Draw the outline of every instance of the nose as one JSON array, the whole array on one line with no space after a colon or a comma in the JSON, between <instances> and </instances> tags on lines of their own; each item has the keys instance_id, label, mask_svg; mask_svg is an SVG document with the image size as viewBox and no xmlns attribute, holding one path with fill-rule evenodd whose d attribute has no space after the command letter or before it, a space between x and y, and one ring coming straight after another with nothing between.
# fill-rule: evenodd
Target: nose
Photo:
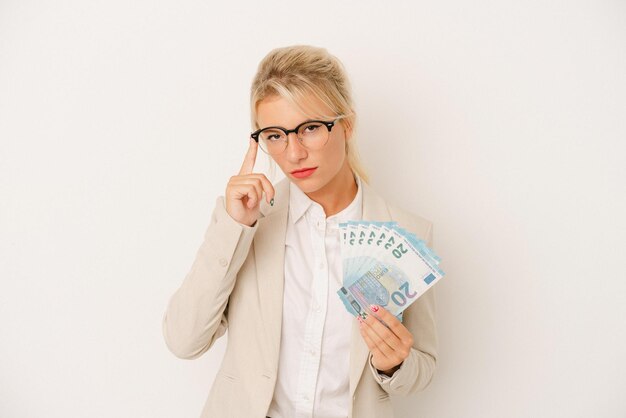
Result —
<instances>
[{"instance_id":1,"label":"nose","mask_svg":"<svg viewBox=\"0 0 626 418\"><path fill-rule=\"evenodd\" d=\"M288 137L287 146L285 152L289 161L293 162L297 162L302 159L307 157L308 153L307 151L300 142L295 132L290 132Z\"/></svg>"}]
</instances>

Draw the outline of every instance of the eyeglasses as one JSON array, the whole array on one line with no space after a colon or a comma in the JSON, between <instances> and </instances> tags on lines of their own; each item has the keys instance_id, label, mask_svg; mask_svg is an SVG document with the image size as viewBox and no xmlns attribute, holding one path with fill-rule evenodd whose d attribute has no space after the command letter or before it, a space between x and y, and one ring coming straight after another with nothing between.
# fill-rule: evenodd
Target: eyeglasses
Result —
<instances>
[{"instance_id":1,"label":"eyeglasses","mask_svg":"<svg viewBox=\"0 0 626 418\"><path fill-rule=\"evenodd\" d=\"M294 132L303 147L310 150L315 150L320 149L325 146L329 138L331 129L337 121L344 116L340 116L332 121L309 120L302 123L291 130L276 126L267 127L251 133L251 137L257 142L262 150L268 154L275 155L282 153L287 147L289 133Z\"/></svg>"}]
</instances>

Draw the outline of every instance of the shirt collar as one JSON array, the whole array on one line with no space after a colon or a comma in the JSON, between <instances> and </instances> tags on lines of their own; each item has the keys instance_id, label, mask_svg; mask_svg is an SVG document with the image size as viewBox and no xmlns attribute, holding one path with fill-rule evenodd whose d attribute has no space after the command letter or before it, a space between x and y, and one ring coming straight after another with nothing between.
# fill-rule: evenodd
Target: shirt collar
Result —
<instances>
[{"instance_id":1,"label":"shirt collar","mask_svg":"<svg viewBox=\"0 0 626 418\"><path fill-rule=\"evenodd\" d=\"M294 225L308 210L315 211L321 217L325 217L323 209L320 204L311 199L300 189L292 182L290 182L289 205L289 217ZM347 220L342 215L362 208L362 188L361 179L355 172L354 175L357 185L357 192L354 199L346 208L342 209L339 213L332 215L329 219L337 218L339 220L343 221Z\"/></svg>"}]
</instances>

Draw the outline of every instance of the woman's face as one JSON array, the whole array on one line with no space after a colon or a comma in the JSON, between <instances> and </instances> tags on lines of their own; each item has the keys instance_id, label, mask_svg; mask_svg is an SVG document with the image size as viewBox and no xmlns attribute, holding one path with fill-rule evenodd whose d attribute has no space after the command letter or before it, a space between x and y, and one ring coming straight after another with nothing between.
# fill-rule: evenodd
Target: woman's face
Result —
<instances>
[{"instance_id":1,"label":"woman's face","mask_svg":"<svg viewBox=\"0 0 626 418\"><path fill-rule=\"evenodd\" d=\"M287 148L280 154L271 156L291 182L297 185L303 192L308 193L316 192L328 184L343 170L350 170L347 162L345 149L346 139L346 132L340 118L329 133L329 139L325 146L318 150L310 150L303 147L296 137L295 133L289 133ZM271 126L278 126L288 129L292 129L309 118L287 100L279 96L269 96L257 104L257 121L260 128ZM306 103L312 103L311 107L304 109L312 114L333 114L333 112L318 99L311 95L307 98ZM291 173L295 170L301 170L305 168L316 168L310 176L300 178Z\"/></svg>"}]
</instances>

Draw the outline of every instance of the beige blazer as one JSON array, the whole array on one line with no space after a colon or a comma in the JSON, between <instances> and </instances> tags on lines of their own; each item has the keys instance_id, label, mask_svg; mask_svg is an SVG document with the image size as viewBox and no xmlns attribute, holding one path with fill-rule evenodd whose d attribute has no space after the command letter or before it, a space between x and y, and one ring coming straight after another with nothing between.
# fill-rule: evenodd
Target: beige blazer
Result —
<instances>
[{"instance_id":1,"label":"beige blazer","mask_svg":"<svg viewBox=\"0 0 626 418\"><path fill-rule=\"evenodd\" d=\"M223 195L217 198L210 222L191 268L180 286L171 297L162 320L162 331L168 349L180 359L195 359L202 355L228 330L226 352L201 414L202 418L264 418L272 400L277 375L283 308L284 254L289 198L289 179L285 178L275 185L275 205L271 206L263 200L260 207L261 215L253 228L245 228L229 216L225 209ZM350 418L391 418L394 414L389 396L403 396L422 390L431 382L436 365L438 343L435 320L435 285L404 311L403 323L414 335L414 344L409 356L391 379L384 381L378 378L371 363L369 351L355 320L351 330L349 390L352 401L349 413ZM432 222L388 203L363 181L363 220L396 221L432 246Z\"/></svg>"}]
</instances>

